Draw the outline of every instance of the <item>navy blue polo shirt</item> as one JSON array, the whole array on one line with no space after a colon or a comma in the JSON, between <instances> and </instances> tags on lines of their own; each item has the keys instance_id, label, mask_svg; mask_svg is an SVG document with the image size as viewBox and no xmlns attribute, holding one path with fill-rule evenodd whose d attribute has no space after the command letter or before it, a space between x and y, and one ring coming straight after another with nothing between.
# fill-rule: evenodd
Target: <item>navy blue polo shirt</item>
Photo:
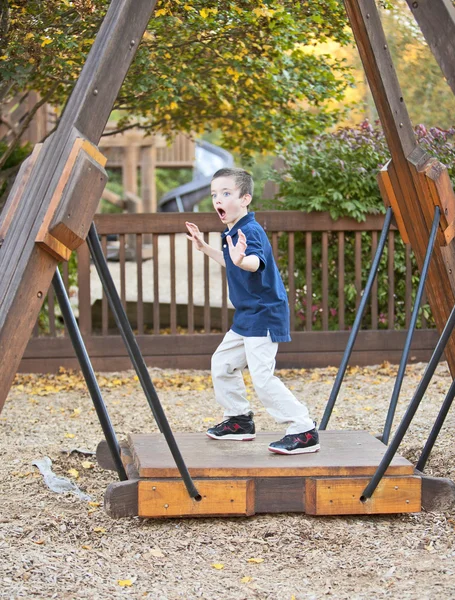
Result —
<instances>
[{"instance_id":1,"label":"navy blue polo shirt","mask_svg":"<svg viewBox=\"0 0 455 600\"><path fill-rule=\"evenodd\" d=\"M229 297L235 309L233 324L231 329L240 335L248 337L259 337L266 336L269 330L273 342L286 342L291 341L289 326L289 310L287 294L278 269L274 259L271 245L264 230L256 221L254 211L241 218L230 230L226 229L221 236L229 289ZM255 272L250 272L240 268L233 263L230 257L226 236L230 235L235 246L238 241L238 232L240 228L244 234L247 242L246 256L253 255L257 256L260 261L259 269Z\"/></svg>"}]
</instances>

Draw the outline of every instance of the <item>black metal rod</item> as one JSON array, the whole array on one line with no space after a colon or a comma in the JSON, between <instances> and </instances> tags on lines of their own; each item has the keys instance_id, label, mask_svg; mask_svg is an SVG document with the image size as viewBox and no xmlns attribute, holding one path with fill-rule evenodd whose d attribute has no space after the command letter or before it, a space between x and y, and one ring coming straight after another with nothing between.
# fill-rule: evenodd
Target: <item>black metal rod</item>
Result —
<instances>
[{"instance_id":1,"label":"black metal rod","mask_svg":"<svg viewBox=\"0 0 455 600\"><path fill-rule=\"evenodd\" d=\"M128 479L120 455L120 448L104 402L101 393L97 380L77 323L73 313L67 293L61 276L57 266L52 282L72 344L76 354L91 397L99 420L120 480L124 481Z\"/></svg>"},{"instance_id":2,"label":"black metal rod","mask_svg":"<svg viewBox=\"0 0 455 600\"><path fill-rule=\"evenodd\" d=\"M353 348L358 334L371 290L377 273L391 223L393 214L392 210L389 206L386 213L385 219L377 249L372 264L368 278L348 341L332 390L323 415L319 429L322 430L326 429L329 420L339 393Z\"/></svg>"},{"instance_id":3,"label":"black metal rod","mask_svg":"<svg viewBox=\"0 0 455 600\"><path fill-rule=\"evenodd\" d=\"M455 396L455 379L451 385L432 429L416 466L416 469L422 472L424 471L427 461L450 409Z\"/></svg>"},{"instance_id":4,"label":"black metal rod","mask_svg":"<svg viewBox=\"0 0 455 600\"><path fill-rule=\"evenodd\" d=\"M392 441L388 447L379 466L374 475L362 494L362 501L370 498L390 464L418 408L446 346L455 325L455 306L452 310L442 333L417 389L399 426Z\"/></svg>"},{"instance_id":5,"label":"black metal rod","mask_svg":"<svg viewBox=\"0 0 455 600\"><path fill-rule=\"evenodd\" d=\"M410 325L408 330L404 347L395 383L390 402L382 436L382 442L387 445L389 441L390 434L401 388L404 377L412 341L417 321L418 315L428 273L438 227L440 218L440 207L435 207L434 219L427 248L418 288L415 299Z\"/></svg>"},{"instance_id":6,"label":"black metal rod","mask_svg":"<svg viewBox=\"0 0 455 600\"><path fill-rule=\"evenodd\" d=\"M149 404L158 425L165 438L190 497L200 499L199 493L195 486L184 461L164 412L131 327L108 268L94 223L92 223L87 239L89 249L115 319L118 328L120 332Z\"/></svg>"}]
</instances>

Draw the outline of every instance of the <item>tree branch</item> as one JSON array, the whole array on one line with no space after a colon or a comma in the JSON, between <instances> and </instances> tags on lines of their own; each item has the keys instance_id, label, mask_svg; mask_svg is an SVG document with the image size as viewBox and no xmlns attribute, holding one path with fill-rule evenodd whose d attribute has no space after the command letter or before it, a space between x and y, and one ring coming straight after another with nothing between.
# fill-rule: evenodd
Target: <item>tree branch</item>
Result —
<instances>
[{"instance_id":1,"label":"tree branch","mask_svg":"<svg viewBox=\"0 0 455 600\"><path fill-rule=\"evenodd\" d=\"M50 99L60 83L56 83L43 97L33 108L29 113L27 117L13 135L12 140L9 145L7 149L0 159L0 170L2 168L16 147L22 135L27 129L38 110Z\"/></svg>"}]
</instances>

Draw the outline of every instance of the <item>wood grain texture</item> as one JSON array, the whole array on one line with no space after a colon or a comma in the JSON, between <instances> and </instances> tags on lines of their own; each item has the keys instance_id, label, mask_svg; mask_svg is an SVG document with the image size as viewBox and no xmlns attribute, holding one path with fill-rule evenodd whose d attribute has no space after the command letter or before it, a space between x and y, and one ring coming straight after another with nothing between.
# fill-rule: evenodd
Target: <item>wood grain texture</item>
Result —
<instances>
[{"instance_id":1,"label":"wood grain texture","mask_svg":"<svg viewBox=\"0 0 455 600\"><path fill-rule=\"evenodd\" d=\"M104 498L104 508L107 514L113 518L130 517L138 516L138 480L128 480L126 481L111 483L106 490Z\"/></svg>"},{"instance_id":2,"label":"wood grain texture","mask_svg":"<svg viewBox=\"0 0 455 600\"><path fill-rule=\"evenodd\" d=\"M386 448L384 444L366 432L358 431L321 431L320 435L321 441L321 450L317 453L286 456L272 453L267 450L268 443L281 438L284 433L259 433L253 442L216 441L209 438L203 433L186 433L176 434L176 440L192 477L231 478L251 477L348 476L372 475L379 464ZM129 434L128 440L140 478L170 478L180 476L163 436L159 434ZM413 466L405 459L396 455L386 474L402 475L413 474Z\"/></svg>"},{"instance_id":3,"label":"wood grain texture","mask_svg":"<svg viewBox=\"0 0 455 600\"><path fill-rule=\"evenodd\" d=\"M368 478L307 478L305 486L305 505L307 514L318 515L378 514L420 512L421 508L421 479L417 475L407 477L386 477L382 479L372 497L365 502L361 502L360 498L369 480Z\"/></svg>"},{"instance_id":4,"label":"wood grain texture","mask_svg":"<svg viewBox=\"0 0 455 600\"><path fill-rule=\"evenodd\" d=\"M181 480L141 480L138 484L138 515L142 517L182 517L205 516L250 516L254 514L254 482L248 479L238 480L223 479L199 480L195 483L201 497L200 501L190 498L185 486Z\"/></svg>"}]
</instances>

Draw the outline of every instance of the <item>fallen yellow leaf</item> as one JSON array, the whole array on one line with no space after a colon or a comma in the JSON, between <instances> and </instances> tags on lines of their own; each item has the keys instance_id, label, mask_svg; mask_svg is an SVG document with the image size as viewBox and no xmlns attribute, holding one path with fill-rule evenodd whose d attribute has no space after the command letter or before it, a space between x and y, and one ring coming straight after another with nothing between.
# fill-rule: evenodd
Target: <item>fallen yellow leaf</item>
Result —
<instances>
[{"instance_id":1,"label":"fallen yellow leaf","mask_svg":"<svg viewBox=\"0 0 455 600\"><path fill-rule=\"evenodd\" d=\"M213 563L215 564L210 565L214 568L218 570L220 570L224 569L224 564L218 563Z\"/></svg>"},{"instance_id":2,"label":"fallen yellow leaf","mask_svg":"<svg viewBox=\"0 0 455 600\"><path fill-rule=\"evenodd\" d=\"M87 550L91 550L92 548L91 546L87 545L82 545L82 549Z\"/></svg>"},{"instance_id":3,"label":"fallen yellow leaf","mask_svg":"<svg viewBox=\"0 0 455 600\"><path fill-rule=\"evenodd\" d=\"M45 540L41 539L39 540L33 540L33 544L34 543L38 545L43 545L45 544Z\"/></svg>"},{"instance_id":4,"label":"fallen yellow leaf","mask_svg":"<svg viewBox=\"0 0 455 600\"><path fill-rule=\"evenodd\" d=\"M94 532L99 533L105 533L106 531L106 529L102 527L95 527L93 530Z\"/></svg>"},{"instance_id":5,"label":"fallen yellow leaf","mask_svg":"<svg viewBox=\"0 0 455 600\"><path fill-rule=\"evenodd\" d=\"M97 502L92 501L88 502L88 505L94 507L98 507L100 506L100 502Z\"/></svg>"},{"instance_id":6,"label":"fallen yellow leaf","mask_svg":"<svg viewBox=\"0 0 455 600\"><path fill-rule=\"evenodd\" d=\"M252 577L246 576L240 579L242 580L239 580L243 583L250 583L248 582L252 581Z\"/></svg>"},{"instance_id":7,"label":"fallen yellow leaf","mask_svg":"<svg viewBox=\"0 0 455 600\"><path fill-rule=\"evenodd\" d=\"M129 579L125 580L118 580L118 585L122 587L128 587L133 585L133 581Z\"/></svg>"},{"instance_id":8,"label":"fallen yellow leaf","mask_svg":"<svg viewBox=\"0 0 455 600\"><path fill-rule=\"evenodd\" d=\"M206 417L208 418L204 418L203 421L206 422L213 422L215 419L211 417Z\"/></svg>"},{"instance_id":9,"label":"fallen yellow leaf","mask_svg":"<svg viewBox=\"0 0 455 600\"><path fill-rule=\"evenodd\" d=\"M76 469L72 468L67 471L67 473L76 479L79 477L79 473Z\"/></svg>"},{"instance_id":10,"label":"fallen yellow leaf","mask_svg":"<svg viewBox=\"0 0 455 600\"><path fill-rule=\"evenodd\" d=\"M85 469L90 469L94 468L95 464L89 461L83 461L82 463L82 467Z\"/></svg>"},{"instance_id":11,"label":"fallen yellow leaf","mask_svg":"<svg viewBox=\"0 0 455 600\"><path fill-rule=\"evenodd\" d=\"M264 562L264 558L249 558L247 562L251 563L255 563L258 564Z\"/></svg>"},{"instance_id":12,"label":"fallen yellow leaf","mask_svg":"<svg viewBox=\"0 0 455 600\"><path fill-rule=\"evenodd\" d=\"M64 437L67 438L73 439L75 436L75 434L71 433L66 433L65 432Z\"/></svg>"}]
</instances>

